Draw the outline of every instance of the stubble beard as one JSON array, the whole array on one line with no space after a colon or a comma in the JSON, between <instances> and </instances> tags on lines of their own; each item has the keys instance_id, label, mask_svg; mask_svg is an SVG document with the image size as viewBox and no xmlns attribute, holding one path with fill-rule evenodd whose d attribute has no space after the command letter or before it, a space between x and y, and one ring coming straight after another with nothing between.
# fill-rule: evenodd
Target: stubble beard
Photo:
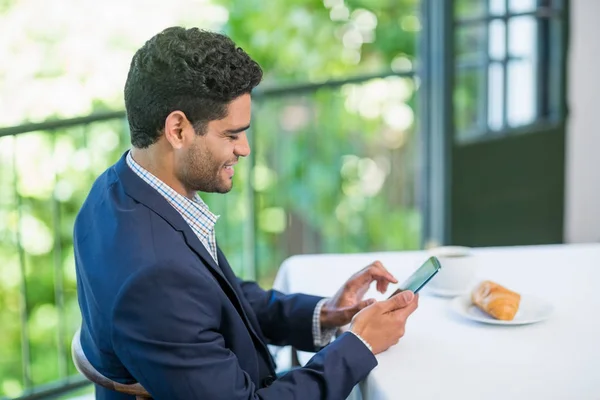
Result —
<instances>
[{"instance_id":1,"label":"stubble beard","mask_svg":"<svg viewBox=\"0 0 600 400\"><path fill-rule=\"evenodd\" d=\"M223 179L223 172L224 164L217 163L212 155L201 147L191 148L186 157L184 170L181 179L185 186L193 190L208 193L228 193L232 188L232 179Z\"/></svg>"}]
</instances>

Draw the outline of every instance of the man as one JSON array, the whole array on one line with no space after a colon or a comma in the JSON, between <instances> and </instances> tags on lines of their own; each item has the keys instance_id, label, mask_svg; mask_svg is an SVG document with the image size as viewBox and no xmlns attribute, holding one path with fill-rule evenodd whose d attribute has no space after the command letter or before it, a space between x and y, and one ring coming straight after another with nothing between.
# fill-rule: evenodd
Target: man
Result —
<instances>
[{"instance_id":1,"label":"man","mask_svg":"<svg viewBox=\"0 0 600 400\"><path fill-rule=\"evenodd\" d=\"M140 382L155 399L185 400L200 399L343 399L376 365L375 355L387 349L402 337L407 317L417 308L417 299L410 291L379 303L361 298L374 280L382 293L395 278L377 261L356 274L329 300L301 294L289 295L260 289L255 283L237 280L215 240L215 218L196 192L229 192L236 162L250 153L246 132L250 125L251 91L262 79L259 65L224 35L174 26L153 37L134 55L125 87L125 103L130 127L132 149L97 179L76 219L74 234L79 300L82 313L81 346L90 363L104 376L122 383ZM308 351L320 350L306 366L275 378L275 367L266 344L289 345ZM97 399L131 398L97 387ZM328 345L335 329L352 322L350 330Z\"/></svg>"}]
</instances>

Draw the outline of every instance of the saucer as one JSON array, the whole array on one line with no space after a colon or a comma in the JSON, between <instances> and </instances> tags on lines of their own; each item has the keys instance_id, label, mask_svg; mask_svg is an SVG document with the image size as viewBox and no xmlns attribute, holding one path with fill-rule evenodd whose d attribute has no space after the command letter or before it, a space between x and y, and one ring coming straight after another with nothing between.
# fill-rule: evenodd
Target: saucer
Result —
<instances>
[{"instance_id":1,"label":"saucer","mask_svg":"<svg viewBox=\"0 0 600 400\"><path fill-rule=\"evenodd\" d=\"M459 290L461 291L445 289L430 287L429 285L422 289L425 294L430 294L434 296L450 298L460 296L465 294L468 293L468 290Z\"/></svg>"},{"instance_id":2,"label":"saucer","mask_svg":"<svg viewBox=\"0 0 600 400\"><path fill-rule=\"evenodd\" d=\"M454 312L463 317L471 320L484 323L498 325L519 325L530 324L542 321L548 319L553 312L554 308L548 301L532 296L522 294L520 302L519 309L513 320L509 321L499 320L492 317L478 308L473 304L469 295L464 295L459 297L454 298L450 303L451 308Z\"/></svg>"}]
</instances>

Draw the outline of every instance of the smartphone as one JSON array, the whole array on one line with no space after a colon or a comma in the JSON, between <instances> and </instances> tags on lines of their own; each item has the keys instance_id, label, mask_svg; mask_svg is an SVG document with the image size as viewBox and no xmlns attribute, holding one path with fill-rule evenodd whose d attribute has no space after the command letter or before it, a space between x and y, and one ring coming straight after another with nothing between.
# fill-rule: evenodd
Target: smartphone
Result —
<instances>
[{"instance_id":1,"label":"smartphone","mask_svg":"<svg viewBox=\"0 0 600 400\"><path fill-rule=\"evenodd\" d=\"M398 293L405 290L409 290L416 294L436 275L441 268L441 265L439 261L436 257L431 257L399 286L399 288L389 297L392 297Z\"/></svg>"}]
</instances>

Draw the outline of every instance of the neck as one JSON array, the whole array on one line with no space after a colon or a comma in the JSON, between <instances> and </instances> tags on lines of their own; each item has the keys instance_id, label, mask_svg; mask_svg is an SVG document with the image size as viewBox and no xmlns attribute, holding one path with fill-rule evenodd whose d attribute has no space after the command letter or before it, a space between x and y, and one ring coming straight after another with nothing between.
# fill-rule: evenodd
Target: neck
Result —
<instances>
[{"instance_id":1,"label":"neck","mask_svg":"<svg viewBox=\"0 0 600 400\"><path fill-rule=\"evenodd\" d=\"M143 168L159 179L178 193L193 200L195 195L194 191L187 190L181 181L177 178L175 173L173 152L161 149L160 142L143 149L132 147L131 151L131 155L135 162Z\"/></svg>"}]
</instances>

